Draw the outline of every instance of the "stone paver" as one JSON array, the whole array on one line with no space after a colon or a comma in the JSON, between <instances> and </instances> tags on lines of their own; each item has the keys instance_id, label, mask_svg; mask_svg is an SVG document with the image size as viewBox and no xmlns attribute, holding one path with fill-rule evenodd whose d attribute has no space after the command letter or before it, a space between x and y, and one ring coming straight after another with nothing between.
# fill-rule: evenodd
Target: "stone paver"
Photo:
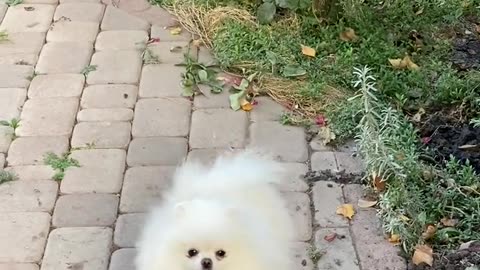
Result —
<instances>
[{"instance_id":1,"label":"stone paver","mask_svg":"<svg viewBox=\"0 0 480 270\"><path fill-rule=\"evenodd\" d=\"M134 262L136 254L136 253L135 249L131 248L126 248L124 249L119 249L114 252L113 252L110 264L109 270L133 270L134 268Z\"/></svg>"},{"instance_id":2,"label":"stone paver","mask_svg":"<svg viewBox=\"0 0 480 270\"><path fill-rule=\"evenodd\" d=\"M0 30L8 30L9 41L0 43L0 120L21 119L18 129L0 126L0 167L17 175L18 180L0 185L0 270L134 270L135 243L150 207L162 201L162 194L171 184L173 174L180 163L198 161L209 167L219 155L232 155L246 148L254 148L272 155L284 164L285 182L278 187L286 197L290 213L298 230L296 240L292 245L295 269L307 270L340 269L385 269L406 270L405 262L396 255L397 249L385 240L375 216L375 209L359 209L356 205L361 193L361 186L303 179L311 171L329 170L360 174L364 167L354 144L336 148L323 145L320 138L314 137L308 145L305 128L282 125L278 120L288 110L268 97L256 97L257 103L250 112L233 111L230 107L228 90L216 95L206 86L199 86L202 94L190 99L182 97L181 78L184 68L173 65L183 62L190 36L184 29L179 35L172 35L168 26L175 25L175 18L165 10L144 0L24 0L22 4L9 8L0 0ZM43 163L47 152L67 153L81 165L67 168L62 182L53 182L54 168ZM190 57L204 63L216 63L212 53L205 47L190 49ZM353 203L357 214L350 221L335 213L338 206L344 203ZM142 54L146 49L160 60L159 64L143 64ZM323 238L334 232L339 236L330 243ZM322 255L318 261L311 256L315 249Z\"/></svg>"},{"instance_id":3,"label":"stone paver","mask_svg":"<svg viewBox=\"0 0 480 270\"><path fill-rule=\"evenodd\" d=\"M89 22L93 22L98 23L101 21L104 12L105 6L97 3L82 3L79 1L72 1L72 3L63 3L57 7L54 16L54 21L58 20L63 17L63 18L67 18L71 21ZM91 1L94 2L99 2L97 1Z\"/></svg>"},{"instance_id":4,"label":"stone paver","mask_svg":"<svg viewBox=\"0 0 480 270\"><path fill-rule=\"evenodd\" d=\"M0 186L0 213L11 212L48 212L52 211L57 195L58 185L56 182L47 180L40 180L36 181L14 181L5 183Z\"/></svg>"},{"instance_id":5,"label":"stone paver","mask_svg":"<svg viewBox=\"0 0 480 270\"><path fill-rule=\"evenodd\" d=\"M177 137L152 137L150 138L137 138L132 141L129 146L127 158L127 164L130 166L145 166L168 165L179 165L184 161L187 154L187 141L185 138Z\"/></svg>"},{"instance_id":6,"label":"stone paver","mask_svg":"<svg viewBox=\"0 0 480 270\"><path fill-rule=\"evenodd\" d=\"M89 64L93 49L93 45L88 43L70 42L52 42L46 44L41 51L38 62L35 69L36 73L41 74L75 73L81 73Z\"/></svg>"},{"instance_id":7,"label":"stone paver","mask_svg":"<svg viewBox=\"0 0 480 270\"><path fill-rule=\"evenodd\" d=\"M116 223L114 237L114 244L117 246L122 248L127 247L135 247L137 241L145 220L147 214L138 213L133 214L124 214L119 216Z\"/></svg>"},{"instance_id":8,"label":"stone paver","mask_svg":"<svg viewBox=\"0 0 480 270\"><path fill-rule=\"evenodd\" d=\"M78 112L77 117L78 122L106 122L113 121L111 122L118 121L131 121L133 118L133 110L124 108L107 108L105 109L94 108L90 109L85 109Z\"/></svg>"},{"instance_id":9,"label":"stone paver","mask_svg":"<svg viewBox=\"0 0 480 270\"><path fill-rule=\"evenodd\" d=\"M252 124L250 128L251 136L251 146L262 148L272 153L280 160L288 162L305 162L308 158L308 151L305 139L305 132L303 128L290 126L285 126L278 122L268 121L263 122L256 122Z\"/></svg>"},{"instance_id":10,"label":"stone paver","mask_svg":"<svg viewBox=\"0 0 480 270\"><path fill-rule=\"evenodd\" d=\"M157 166L153 167L134 167L127 170L125 176L120 203L120 213L147 212L161 197L161 193L169 186L175 167L164 167Z\"/></svg>"},{"instance_id":11,"label":"stone paver","mask_svg":"<svg viewBox=\"0 0 480 270\"><path fill-rule=\"evenodd\" d=\"M52 18L54 13L55 5L24 4L20 4L15 6L8 8L7 12L3 21L0 26L0 31L4 30L9 33L22 32L45 32L49 29Z\"/></svg>"},{"instance_id":12,"label":"stone paver","mask_svg":"<svg viewBox=\"0 0 480 270\"><path fill-rule=\"evenodd\" d=\"M32 81L28 90L28 98L32 99L35 98L60 97L78 97L81 95L82 91L85 81L85 77L80 74L53 74L51 75L38 75L34 77Z\"/></svg>"},{"instance_id":13,"label":"stone paver","mask_svg":"<svg viewBox=\"0 0 480 270\"><path fill-rule=\"evenodd\" d=\"M110 226L116 221L117 210L119 199L117 195L111 194L74 194L72 195L68 195L60 196L56 204L52 220L52 225L55 227L76 227L99 226Z\"/></svg>"},{"instance_id":14,"label":"stone paver","mask_svg":"<svg viewBox=\"0 0 480 270\"><path fill-rule=\"evenodd\" d=\"M148 34L146 31L124 30L118 30L114 31L104 31L99 34L96 41L95 45L95 49L99 51L106 50L143 50L146 46L148 39Z\"/></svg>"},{"instance_id":15,"label":"stone paver","mask_svg":"<svg viewBox=\"0 0 480 270\"><path fill-rule=\"evenodd\" d=\"M28 100L25 104L21 116L21 123L15 133L20 136L67 136L71 134L73 125L75 121L75 115L78 109L78 104L79 102L77 98L43 98Z\"/></svg>"},{"instance_id":16,"label":"stone paver","mask_svg":"<svg viewBox=\"0 0 480 270\"><path fill-rule=\"evenodd\" d=\"M92 58L91 64L96 69L88 73L87 78L87 84L137 84L140 77L142 61L141 58L141 53L136 51L112 51L108 50L95 53Z\"/></svg>"},{"instance_id":17,"label":"stone paver","mask_svg":"<svg viewBox=\"0 0 480 270\"><path fill-rule=\"evenodd\" d=\"M92 85L84 88L83 95L81 101L81 108L133 108L136 102L137 98L138 91L138 87L133 85Z\"/></svg>"},{"instance_id":18,"label":"stone paver","mask_svg":"<svg viewBox=\"0 0 480 270\"><path fill-rule=\"evenodd\" d=\"M205 109L194 111L192 117L192 124L190 136L190 144L191 148L216 148L227 147L240 148L244 147L246 143L248 118L245 112L235 112L230 109Z\"/></svg>"},{"instance_id":19,"label":"stone paver","mask_svg":"<svg viewBox=\"0 0 480 270\"><path fill-rule=\"evenodd\" d=\"M9 148L8 155L7 159L9 166L26 165L43 165L44 161L45 155L50 152L55 154L60 155L68 151L68 138L61 136L57 136L55 137L21 137L14 140Z\"/></svg>"},{"instance_id":20,"label":"stone paver","mask_svg":"<svg viewBox=\"0 0 480 270\"><path fill-rule=\"evenodd\" d=\"M92 43L95 41L99 28L98 23L90 22L66 21L60 21L53 24L47 34L46 38L47 42L83 42Z\"/></svg>"},{"instance_id":21,"label":"stone paver","mask_svg":"<svg viewBox=\"0 0 480 270\"><path fill-rule=\"evenodd\" d=\"M169 97L180 97L182 93L181 80L181 73L184 72L184 68L180 67L176 67L169 64L157 64L155 65L147 65L143 67L141 79L139 89L139 96L142 98Z\"/></svg>"},{"instance_id":22,"label":"stone paver","mask_svg":"<svg viewBox=\"0 0 480 270\"><path fill-rule=\"evenodd\" d=\"M61 228L53 230L49 236L44 258L42 264L42 270L77 269L100 270L106 270L108 266L111 246L112 246L112 230L109 228L92 228L79 227L75 228Z\"/></svg>"},{"instance_id":23,"label":"stone paver","mask_svg":"<svg viewBox=\"0 0 480 270\"><path fill-rule=\"evenodd\" d=\"M71 157L77 160L81 167L71 167L66 171L64 179L62 180L60 189L62 193L118 193L121 188L125 166L126 154L124 150L114 149L92 149L88 150L80 150L72 152Z\"/></svg>"},{"instance_id":24,"label":"stone paver","mask_svg":"<svg viewBox=\"0 0 480 270\"><path fill-rule=\"evenodd\" d=\"M161 99L142 99L138 101L135 109L135 113L132 130L133 137L174 136L187 136L189 131L190 116L191 110L191 103L187 99L181 98L163 98Z\"/></svg>"},{"instance_id":25,"label":"stone paver","mask_svg":"<svg viewBox=\"0 0 480 270\"><path fill-rule=\"evenodd\" d=\"M130 140L130 135L131 125L127 122L80 122L75 126L71 142L72 147L82 147L105 148L115 148L126 149Z\"/></svg>"},{"instance_id":26,"label":"stone paver","mask_svg":"<svg viewBox=\"0 0 480 270\"><path fill-rule=\"evenodd\" d=\"M324 228L317 231L315 238L315 244L318 250L322 255L317 264L318 269L325 270L329 269L342 270L360 270L358 265L359 263L357 259L355 251L353 247L351 237L348 228ZM323 238L330 235L335 232L339 237L330 242L329 242Z\"/></svg>"},{"instance_id":27,"label":"stone paver","mask_svg":"<svg viewBox=\"0 0 480 270\"><path fill-rule=\"evenodd\" d=\"M23 213L2 213L0 216L0 263L11 262L35 263L40 261L42 257L49 230L50 220L50 215L47 213L21 212Z\"/></svg>"}]
</instances>

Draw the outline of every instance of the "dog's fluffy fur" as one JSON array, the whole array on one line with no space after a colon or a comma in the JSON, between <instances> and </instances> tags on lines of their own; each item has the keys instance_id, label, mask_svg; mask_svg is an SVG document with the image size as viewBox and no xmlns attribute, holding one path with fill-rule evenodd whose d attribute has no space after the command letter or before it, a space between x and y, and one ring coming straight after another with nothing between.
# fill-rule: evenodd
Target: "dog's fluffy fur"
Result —
<instances>
[{"instance_id":1,"label":"dog's fluffy fur","mask_svg":"<svg viewBox=\"0 0 480 270\"><path fill-rule=\"evenodd\" d=\"M261 158L250 150L230 158L219 158L210 169L198 163L187 163L178 169L173 179L173 186L165 195L163 204L152 211L137 247L136 270L205 270L201 262L205 257L212 260L211 270L292 270L291 244L294 234L294 228L284 200L278 190L282 180L282 165L269 159ZM199 253L194 256L189 256L190 249L194 249ZM221 256L220 250L225 252L225 256Z\"/></svg>"}]
</instances>

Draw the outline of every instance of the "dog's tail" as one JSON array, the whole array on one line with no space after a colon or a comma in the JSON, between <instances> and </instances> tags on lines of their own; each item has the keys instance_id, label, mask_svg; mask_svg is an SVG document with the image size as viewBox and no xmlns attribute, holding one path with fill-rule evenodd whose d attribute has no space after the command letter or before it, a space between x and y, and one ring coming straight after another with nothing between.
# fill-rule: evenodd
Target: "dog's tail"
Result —
<instances>
[{"instance_id":1,"label":"dog's tail","mask_svg":"<svg viewBox=\"0 0 480 270\"><path fill-rule=\"evenodd\" d=\"M270 156L255 150L250 149L232 156L223 156L219 157L211 168L207 168L199 163L187 163L178 169L174 178L172 193L182 193L186 195L185 192L192 193L222 193L234 190L238 192L250 190L272 184L282 185L285 180L284 167Z\"/></svg>"}]
</instances>

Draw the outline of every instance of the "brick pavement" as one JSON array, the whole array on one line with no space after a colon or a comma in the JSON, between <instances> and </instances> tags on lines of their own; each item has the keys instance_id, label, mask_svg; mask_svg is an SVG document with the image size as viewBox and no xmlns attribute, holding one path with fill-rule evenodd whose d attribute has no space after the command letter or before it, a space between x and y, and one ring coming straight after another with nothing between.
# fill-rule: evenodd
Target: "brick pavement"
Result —
<instances>
[{"instance_id":1,"label":"brick pavement","mask_svg":"<svg viewBox=\"0 0 480 270\"><path fill-rule=\"evenodd\" d=\"M335 214L336 207L343 203L356 203L363 193L359 185L343 185L324 181L308 184L301 176L310 170L339 169L357 173L362 170L361 163L353 158L349 151L335 151L322 146L316 139L307 145L305 130L299 127L283 126L277 121L284 108L267 98L259 98L259 104L251 113L231 111L226 94L199 96L192 102L181 97L179 83L182 69L172 65L183 60L182 53L170 53L171 46L185 46L189 39L187 33L172 37L164 27L172 23L173 18L166 12L143 1L128 1L72 0L24 0L22 4L9 8L0 0L0 30L9 33L9 40L0 44L0 120L20 119L20 126L15 130L9 127L0 126L0 168L16 174L19 180L0 184L0 270L125 270L130 269L135 252L134 244L144 218L144 213L168 185L175 165L186 159L209 163L220 153L249 146L262 146L276 155L289 170L291 182L281 188L290 203L290 208L298 229L298 236L295 248L298 269L363 269L405 269L404 263L396 254L396 250L384 240L373 209L359 209L351 222ZM61 154L68 151L82 166L68 168L61 183L53 181L54 170L43 162L46 152ZM148 49L159 57L160 63L144 65L141 55L149 38L160 38L160 42L148 45ZM325 240L333 231L342 236L331 242ZM211 58L204 49L198 53L199 60Z\"/></svg>"}]
</instances>

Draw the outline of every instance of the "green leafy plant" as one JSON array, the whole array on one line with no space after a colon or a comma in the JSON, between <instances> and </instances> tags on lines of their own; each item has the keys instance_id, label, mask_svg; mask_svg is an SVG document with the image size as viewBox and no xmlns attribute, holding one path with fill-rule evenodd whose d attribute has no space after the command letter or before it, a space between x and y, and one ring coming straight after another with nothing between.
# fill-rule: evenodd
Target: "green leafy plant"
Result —
<instances>
[{"instance_id":1,"label":"green leafy plant","mask_svg":"<svg viewBox=\"0 0 480 270\"><path fill-rule=\"evenodd\" d=\"M15 6L23 3L23 0L6 0L5 3L9 6Z\"/></svg>"},{"instance_id":2,"label":"green leafy plant","mask_svg":"<svg viewBox=\"0 0 480 270\"><path fill-rule=\"evenodd\" d=\"M159 58L151 49L147 48L143 51L142 56L142 58L145 65L157 64L161 63L160 59Z\"/></svg>"},{"instance_id":3,"label":"green leafy plant","mask_svg":"<svg viewBox=\"0 0 480 270\"><path fill-rule=\"evenodd\" d=\"M5 31L0 31L0 42L4 42L9 40L8 37L8 33Z\"/></svg>"},{"instance_id":4,"label":"green leafy plant","mask_svg":"<svg viewBox=\"0 0 480 270\"><path fill-rule=\"evenodd\" d=\"M200 63L191 56L188 51L184 56L184 62L175 65L185 67L186 71L182 75L182 80L181 82L183 91L182 95L187 97L191 97L200 92L199 85L205 85L209 86L211 92L217 94L222 92L224 83L223 81L217 79L217 65L208 65Z\"/></svg>"},{"instance_id":5,"label":"green leafy plant","mask_svg":"<svg viewBox=\"0 0 480 270\"><path fill-rule=\"evenodd\" d=\"M59 181L63 180L63 179L65 175L65 171L70 167L80 167L80 165L78 161L70 157L70 153L66 153L60 156L57 155L53 153L47 153L44 159L44 163L47 165L51 166L55 171L55 175L53 177L54 180Z\"/></svg>"},{"instance_id":6,"label":"green leafy plant","mask_svg":"<svg viewBox=\"0 0 480 270\"><path fill-rule=\"evenodd\" d=\"M85 67L81 72L81 75L82 73L85 77L86 76L91 72L96 70L97 69L97 65L89 65Z\"/></svg>"},{"instance_id":7,"label":"green leafy plant","mask_svg":"<svg viewBox=\"0 0 480 270\"><path fill-rule=\"evenodd\" d=\"M0 168L0 184L6 183L7 182L14 181L18 179L18 176L11 172L2 170Z\"/></svg>"},{"instance_id":8,"label":"green leafy plant","mask_svg":"<svg viewBox=\"0 0 480 270\"><path fill-rule=\"evenodd\" d=\"M2 120L0 121L0 125L7 126L8 126L14 129L15 131L20 125L20 120L16 118L12 118L10 121Z\"/></svg>"}]
</instances>

